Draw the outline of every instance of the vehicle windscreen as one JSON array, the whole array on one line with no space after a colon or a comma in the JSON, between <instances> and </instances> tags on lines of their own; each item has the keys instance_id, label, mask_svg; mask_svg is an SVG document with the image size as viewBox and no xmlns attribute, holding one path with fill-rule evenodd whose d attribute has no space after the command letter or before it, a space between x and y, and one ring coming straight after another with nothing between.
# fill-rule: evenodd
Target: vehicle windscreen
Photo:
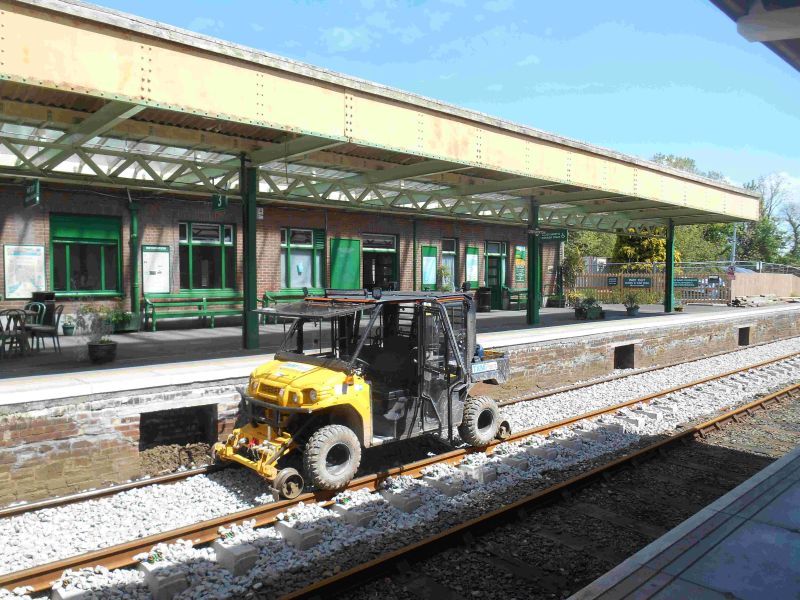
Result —
<instances>
[{"instance_id":1,"label":"vehicle windscreen","mask_svg":"<svg viewBox=\"0 0 800 600\"><path fill-rule=\"evenodd\" d=\"M302 317L295 320L284 338L279 354L285 355L294 359L305 358L333 359L346 364L351 358L357 346L359 338L368 321L373 308L369 307L349 314L330 317L310 318Z\"/></svg>"}]
</instances>

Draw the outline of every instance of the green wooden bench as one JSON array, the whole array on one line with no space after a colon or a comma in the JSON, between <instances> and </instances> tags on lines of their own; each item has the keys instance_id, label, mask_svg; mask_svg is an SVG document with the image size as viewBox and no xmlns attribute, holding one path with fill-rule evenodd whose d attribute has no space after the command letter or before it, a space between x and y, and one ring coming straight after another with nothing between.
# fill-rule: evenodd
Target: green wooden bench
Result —
<instances>
[{"instance_id":1,"label":"green wooden bench","mask_svg":"<svg viewBox=\"0 0 800 600\"><path fill-rule=\"evenodd\" d=\"M526 309L528 294L528 288L511 288L505 287L504 290L509 299L509 308L512 304L516 304L516 310Z\"/></svg>"},{"instance_id":2,"label":"green wooden bench","mask_svg":"<svg viewBox=\"0 0 800 600\"><path fill-rule=\"evenodd\" d=\"M206 319L210 319L211 327L215 327L215 317L222 316L237 316L242 314L243 297L235 294L215 294L206 296L190 295L183 293L177 294L163 294L145 295L145 329L149 323L151 331L155 332L157 328L157 321L170 318L179 318L200 317L205 324Z\"/></svg>"},{"instance_id":3,"label":"green wooden bench","mask_svg":"<svg viewBox=\"0 0 800 600\"><path fill-rule=\"evenodd\" d=\"M261 309L274 308L279 304L295 302L302 300L306 297L305 290L301 289L285 289L274 291L264 291L261 301ZM307 288L308 296L324 296L326 290L319 288ZM274 315L267 315L261 314L261 324L266 324L272 316L272 322L276 322Z\"/></svg>"}]
</instances>

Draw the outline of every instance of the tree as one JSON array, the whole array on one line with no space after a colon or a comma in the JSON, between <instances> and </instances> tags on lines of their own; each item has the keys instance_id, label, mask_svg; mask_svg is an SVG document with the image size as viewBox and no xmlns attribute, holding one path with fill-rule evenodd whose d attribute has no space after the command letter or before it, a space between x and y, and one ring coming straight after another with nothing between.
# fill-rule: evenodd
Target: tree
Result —
<instances>
[{"instance_id":1,"label":"tree","mask_svg":"<svg viewBox=\"0 0 800 600\"><path fill-rule=\"evenodd\" d=\"M800 203L796 203L785 206L783 214L784 218L789 229L789 234L791 246L787 255L792 261L800 261Z\"/></svg>"},{"instance_id":2,"label":"tree","mask_svg":"<svg viewBox=\"0 0 800 600\"><path fill-rule=\"evenodd\" d=\"M789 188L789 182L785 175L781 173L771 173L760 177L745 184L745 188L757 192L761 198L760 209L761 218L775 219L780 211L788 196Z\"/></svg>"},{"instance_id":3,"label":"tree","mask_svg":"<svg viewBox=\"0 0 800 600\"><path fill-rule=\"evenodd\" d=\"M651 271L653 263L666 262L666 240L662 238L630 236L618 236L612 255L613 262L624 263L622 271ZM681 260L680 253L676 251L675 256L676 262Z\"/></svg>"},{"instance_id":4,"label":"tree","mask_svg":"<svg viewBox=\"0 0 800 600\"><path fill-rule=\"evenodd\" d=\"M683 261L690 262L701 262L727 260L730 255L730 247L733 227L729 224L710 224L706 225L688 225L675 227L675 249L680 252Z\"/></svg>"},{"instance_id":5,"label":"tree","mask_svg":"<svg viewBox=\"0 0 800 600\"><path fill-rule=\"evenodd\" d=\"M562 265L562 270L565 287L574 287L577 275L584 271L584 263L583 258L588 256L609 257L612 253L615 241L615 235L606 233L586 231L571 231L565 244L564 257Z\"/></svg>"},{"instance_id":6,"label":"tree","mask_svg":"<svg viewBox=\"0 0 800 600\"><path fill-rule=\"evenodd\" d=\"M777 223L774 219L763 217L754 223L750 222L740 229L737 247L737 260L749 260L754 261L777 262L780 257L780 253L784 243L784 236L781 232Z\"/></svg>"}]
</instances>

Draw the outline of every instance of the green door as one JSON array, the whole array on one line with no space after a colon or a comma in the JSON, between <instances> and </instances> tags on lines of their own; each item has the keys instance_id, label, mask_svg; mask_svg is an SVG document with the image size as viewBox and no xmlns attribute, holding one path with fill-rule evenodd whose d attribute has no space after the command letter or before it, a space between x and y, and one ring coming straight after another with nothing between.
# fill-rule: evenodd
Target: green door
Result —
<instances>
[{"instance_id":1,"label":"green door","mask_svg":"<svg viewBox=\"0 0 800 600\"><path fill-rule=\"evenodd\" d=\"M437 284L437 265L438 251L436 247L432 246L422 246L422 291L432 291L436 290Z\"/></svg>"},{"instance_id":2,"label":"green door","mask_svg":"<svg viewBox=\"0 0 800 600\"><path fill-rule=\"evenodd\" d=\"M361 280L360 264L361 256L361 241L357 239L331 238L330 243L331 277L331 287L335 289L361 289Z\"/></svg>"},{"instance_id":3,"label":"green door","mask_svg":"<svg viewBox=\"0 0 800 600\"><path fill-rule=\"evenodd\" d=\"M502 307L502 292L503 288L506 284L506 260L507 256L506 249L507 247L506 242L492 241L487 241L485 245L486 260L485 264L486 270L486 285L491 291L491 308L499 311Z\"/></svg>"}]
</instances>

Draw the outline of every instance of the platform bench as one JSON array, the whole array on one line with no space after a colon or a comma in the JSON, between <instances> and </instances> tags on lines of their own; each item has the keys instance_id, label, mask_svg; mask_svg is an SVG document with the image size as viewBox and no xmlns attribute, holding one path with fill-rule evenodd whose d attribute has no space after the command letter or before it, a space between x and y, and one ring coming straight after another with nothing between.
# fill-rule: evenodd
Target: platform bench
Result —
<instances>
[{"instance_id":1,"label":"platform bench","mask_svg":"<svg viewBox=\"0 0 800 600\"><path fill-rule=\"evenodd\" d=\"M306 296L304 289L285 289L274 291L264 291L261 301L261 309L276 308L278 304L296 302L304 299ZM308 296L325 296L325 290L318 288L307 288ZM275 322L275 317L272 315L266 315L262 314L260 320L262 324L266 324L270 318Z\"/></svg>"},{"instance_id":2,"label":"platform bench","mask_svg":"<svg viewBox=\"0 0 800 600\"><path fill-rule=\"evenodd\" d=\"M526 308L528 295L528 288L504 288L509 298L509 308L512 304L516 304L516 310L521 310Z\"/></svg>"},{"instance_id":3,"label":"platform bench","mask_svg":"<svg viewBox=\"0 0 800 600\"><path fill-rule=\"evenodd\" d=\"M155 332L157 328L157 321L170 318L181 318L198 317L205 321L210 318L211 328L215 327L215 316L237 316L242 314L243 296L188 296L184 294L161 294L153 296L145 295L145 329L149 323L151 331Z\"/></svg>"}]
</instances>

